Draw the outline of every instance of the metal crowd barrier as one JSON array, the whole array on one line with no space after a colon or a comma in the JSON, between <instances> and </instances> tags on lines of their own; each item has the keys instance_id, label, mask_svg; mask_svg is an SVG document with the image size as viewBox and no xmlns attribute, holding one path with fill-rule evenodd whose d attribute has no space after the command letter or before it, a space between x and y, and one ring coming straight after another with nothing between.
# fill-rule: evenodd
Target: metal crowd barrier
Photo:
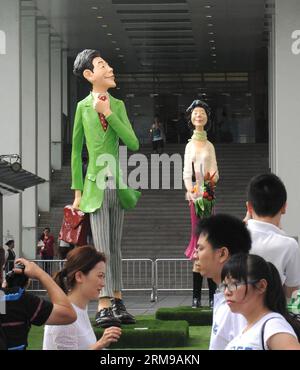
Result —
<instances>
[{"instance_id":1,"label":"metal crowd barrier","mask_svg":"<svg viewBox=\"0 0 300 370\"><path fill-rule=\"evenodd\" d=\"M193 279L192 270L193 264L191 260L184 258L174 258L170 259L157 259L154 261L155 269L155 290L154 292L155 296L155 300L157 300L159 290L160 291L176 291L192 291L193 282L192 279ZM204 277L203 281L202 290L207 291L208 289L207 281Z\"/></svg>"},{"instance_id":2,"label":"metal crowd barrier","mask_svg":"<svg viewBox=\"0 0 300 370\"><path fill-rule=\"evenodd\" d=\"M149 291L151 295L151 301L153 302L157 300L159 292L174 291L192 291L192 262L186 258L158 259L154 261L150 259L145 258L143 259L122 259L122 269L123 291ZM36 263L44 270L52 276L63 267L64 260L32 260ZM31 279L28 291L45 292L45 290L39 281L35 279ZM203 290L208 290L207 282L205 278L203 281Z\"/></svg>"},{"instance_id":3,"label":"metal crowd barrier","mask_svg":"<svg viewBox=\"0 0 300 370\"><path fill-rule=\"evenodd\" d=\"M122 259L122 276L124 291L151 291L151 298L152 300L154 289L154 265L152 259ZM37 259L39 260L31 260L40 266L43 270L47 272L52 276L63 268L64 260L43 260ZM35 279L30 279L29 286L27 290L37 292L45 292L44 288L39 281Z\"/></svg>"}]
</instances>

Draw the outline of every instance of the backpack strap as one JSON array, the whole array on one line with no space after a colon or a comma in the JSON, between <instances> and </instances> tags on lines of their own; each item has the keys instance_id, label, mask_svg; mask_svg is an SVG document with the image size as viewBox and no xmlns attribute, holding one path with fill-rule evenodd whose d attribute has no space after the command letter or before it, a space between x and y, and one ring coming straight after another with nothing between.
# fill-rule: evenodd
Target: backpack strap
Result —
<instances>
[{"instance_id":1,"label":"backpack strap","mask_svg":"<svg viewBox=\"0 0 300 370\"><path fill-rule=\"evenodd\" d=\"M264 345L264 332L266 323L270 320L275 318L279 318L277 317L271 317L267 319L264 323L261 330L261 337L262 349L265 350L266 350L265 346Z\"/></svg>"}]
</instances>

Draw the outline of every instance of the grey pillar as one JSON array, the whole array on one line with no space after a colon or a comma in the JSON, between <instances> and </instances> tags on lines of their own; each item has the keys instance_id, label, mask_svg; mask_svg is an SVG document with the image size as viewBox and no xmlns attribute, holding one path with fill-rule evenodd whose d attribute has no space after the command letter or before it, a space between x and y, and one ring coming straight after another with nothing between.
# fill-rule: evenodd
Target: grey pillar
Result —
<instances>
[{"instance_id":1,"label":"grey pillar","mask_svg":"<svg viewBox=\"0 0 300 370\"><path fill-rule=\"evenodd\" d=\"M272 128L274 132L272 138L273 157L272 170L280 176L284 182L286 186L288 194L288 204L287 213L283 219L283 228L291 235L300 237L299 220L300 198L300 152L299 148L300 128L299 122L300 112L300 92L299 85L300 63L300 20L300 4L299 0L275 0L274 46L274 78L273 115Z\"/></svg>"},{"instance_id":2,"label":"grey pillar","mask_svg":"<svg viewBox=\"0 0 300 370\"><path fill-rule=\"evenodd\" d=\"M60 37L56 35L51 35L50 41L51 65L50 64L51 72L51 78L50 82L51 90L51 165L54 170L60 170L62 165L62 61L61 50L62 50Z\"/></svg>"},{"instance_id":3,"label":"grey pillar","mask_svg":"<svg viewBox=\"0 0 300 370\"><path fill-rule=\"evenodd\" d=\"M68 59L67 54L68 52L66 48L65 48L63 49L62 50L62 111L67 117L68 115Z\"/></svg>"},{"instance_id":4,"label":"grey pillar","mask_svg":"<svg viewBox=\"0 0 300 370\"><path fill-rule=\"evenodd\" d=\"M37 106L36 102L37 98L36 83L37 83L36 56L36 12L33 1L21 1L22 6L21 11L21 96L22 136L22 165L25 170L35 174L37 173ZM35 258L37 226L37 187L32 187L23 191L22 198L22 255L26 258L31 259Z\"/></svg>"},{"instance_id":5,"label":"grey pillar","mask_svg":"<svg viewBox=\"0 0 300 370\"><path fill-rule=\"evenodd\" d=\"M20 7L20 0L1 0L0 5L0 68L1 73L0 96L0 109L1 115L0 126L2 134L0 136L0 154L21 154L20 103ZM20 220L21 207L19 194L3 197L3 235L6 242L6 235L15 240L16 248L16 252L18 255L21 240L20 229L21 231Z\"/></svg>"},{"instance_id":6,"label":"grey pillar","mask_svg":"<svg viewBox=\"0 0 300 370\"><path fill-rule=\"evenodd\" d=\"M37 143L38 153L37 163L38 169L38 175L46 180L46 182L38 186L38 207L39 211L46 212L50 212L50 188L51 156L51 136L50 113L50 33L50 28L48 23L44 17L38 17L37 42L37 80L38 102L37 112L38 120L38 145Z\"/></svg>"},{"instance_id":7,"label":"grey pillar","mask_svg":"<svg viewBox=\"0 0 300 370\"><path fill-rule=\"evenodd\" d=\"M3 197L1 193L0 194L0 241L1 245L5 244L3 242Z\"/></svg>"},{"instance_id":8,"label":"grey pillar","mask_svg":"<svg viewBox=\"0 0 300 370\"><path fill-rule=\"evenodd\" d=\"M62 51L62 111L64 116L62 124L63 125L62 130L63 130L62 143L62 152L63 150L64 143L68 143L69 141L69 124L68 101L69 97L68 96L68 59L67 52L68 54L67 48L63 48Z\"/></svg>"},{"instance_id":9,"label":"grey pillar","mask_svg":"<svg viewBox=\"0 0 300 370\"><path fill-rule=\"evenodd\" d=\"M77 79L72 73L69 78L69 85L70 93L69 104L69 110L70 128L69 133L70 137L69 142L72 143L72 136L76 107L78 102L77 83Z\"/></svg>"}]
</instances>

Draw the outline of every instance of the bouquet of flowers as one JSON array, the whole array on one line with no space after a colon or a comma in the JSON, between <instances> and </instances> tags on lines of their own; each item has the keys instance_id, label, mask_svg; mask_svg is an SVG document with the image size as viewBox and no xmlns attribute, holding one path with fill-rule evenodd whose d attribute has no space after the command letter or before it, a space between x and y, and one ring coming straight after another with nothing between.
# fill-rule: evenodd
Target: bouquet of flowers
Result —
<instances>
[{"instance_id":1,"label":"bouquet of flowers","mask_svg":"<svg viewBox=\"0 0 300 370\"><path fill-rule=\"evenodd\" d=\"M216 171L212 176L209 172L204 176L204 181L200 189L201 190L200 192L202 195L194 200L195 210L197 216L201 218L205 217L209 217L212 213L215 202L215 190L216 184L213 179L215 175ZM194 192L198 193L198 186L197 184L194 188Z\"/></svg>"}]
</instances>

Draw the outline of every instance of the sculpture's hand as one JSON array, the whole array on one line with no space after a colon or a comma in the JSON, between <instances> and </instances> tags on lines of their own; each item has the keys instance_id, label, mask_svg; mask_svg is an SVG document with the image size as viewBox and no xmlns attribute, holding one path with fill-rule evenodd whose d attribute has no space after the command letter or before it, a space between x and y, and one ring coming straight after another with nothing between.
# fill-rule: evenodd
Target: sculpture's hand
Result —
<instances>
[{"instance_id":1,"label":"sculpture's hand","mask_svg":"<svg viewBox=\"0 0 300 370\"><path fill-rule=\"evenodd\" d=\"M72 209L79 210L79 208L81 200L81 191L77 190L75 192L75 197L72 207L74 208Z\"/></svg>"},{"instance_id":2,"label":"sculpture's hand","mask_svg":"<svg viewBox=\"0 0 300 370\"><path fill-rule=\"evenodd\" d=\"M98 113L102 114L106 117L110 115L112 113L110 107L110 103L109 99L105 96L100 96L96 104L95 108Z\"/></svg>"}]
</instances>

